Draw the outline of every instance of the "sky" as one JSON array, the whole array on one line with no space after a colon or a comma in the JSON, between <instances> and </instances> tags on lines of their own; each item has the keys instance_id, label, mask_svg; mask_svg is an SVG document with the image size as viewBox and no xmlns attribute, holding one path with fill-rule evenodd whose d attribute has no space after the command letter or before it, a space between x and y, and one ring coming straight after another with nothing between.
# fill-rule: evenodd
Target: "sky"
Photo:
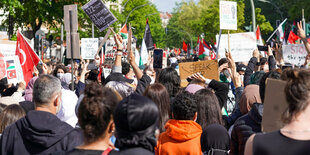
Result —
<instances>
[{"instance_id":1,"label":"sky","mask_svg":"<svg viewBox=\"0 0 310 155\"><path fill-rule=\"evenodd\" d=\"M158 10L162 12L170 12L170 13L172 12L176 2L180 2L183 0L153 0L153 1L154 3L157 7ZM193 0L197 2L199 0ZM188 1L190 0L186 0L184 1ZM152 0L149 0L151 1L152 1Z\"/></svg>"}]
</instances>

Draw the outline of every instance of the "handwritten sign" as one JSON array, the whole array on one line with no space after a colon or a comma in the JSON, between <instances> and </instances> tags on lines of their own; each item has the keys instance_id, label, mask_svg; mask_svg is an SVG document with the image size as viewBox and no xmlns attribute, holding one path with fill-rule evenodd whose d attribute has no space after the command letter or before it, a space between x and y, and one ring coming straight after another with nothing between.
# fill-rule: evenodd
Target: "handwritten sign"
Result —
<instances>
[{"instance_id":1,"label":"handwritten sign","mask_svg":"<svg viewBox=\"0 0 310 155\"><path fill-rule=\"evenodd\" d=\"M237 4L236 2L228 1L220 1L220 29L231 30L237 30Z\"/></svg>"},{"instance_id":2,"label":"handwritten sign","mask_svg":"<svg viewBox=\"0 0 310 155\"><path fill-rule=\"evenodd\" d=\"M24 80L23 75L23 74L19 58L18 56L15 56L11 57L4 57L4 60L6 64L5 67L6 65L6 76L8 80L8 83L13 83L15 84Z\"/></svg>"},{"instance_id":3,"label":"handwritten sign","mask_svg":"<svg viewBox=\"0 0 310 155\"><path fill-rule=\"evenodd\" d=\"M230 34L230 43L231 53L233 58L235 62L248 62L252 56L253 51L257 48L256 39L256 35L252 32L248 32L244 33L238 33ZM225 49L229 50L228 49L228 35L226 34L222 35L221 34L221 39L219 49L219 56L220 58L224 58L225 56ZM218 35L216 36L217 42L218 45Z\"/></svg>"},{"instance_id":4,"label":"handwritten sign","mask_svg":"<svg viewBox=\"0 0 310 155\"><path fill-rule=\"evenodd\" d=\"M85 59L94 59L95 56L97 52L98 46L98 38L82 38L81 41L81 54L84 60Z\"/></svg>"},{"instance_id":5,"label":"handwritten sign","mask_svg":"<svg viewBox=\"0 0 310 155\"><path fill-rule=\"evenodd\" d=\"M210 60L206 61L192 62L181 63L179 64L179 68L181 81L181 85L182 87L186 87L188 83L186 79L187 79L187 77L195 73L199 72L205 77L209 79L213 79L217 80L219 79L218 64L217 60Z\"/></svg>"},{"instance_id":6,"label":"handwritten sign","mask_svg":"<svg viewBox=\"0 0 310 155\"><path fill-rule=\"evenodd\" d=\"M267 82L265 95L264 108L262 122L262 131L265 132L270 132L278 130L282 128L283 124L281 120L282 116L283 111L284 112L288 105L286 103L285 94L284 89L285 91L286 82L284 81L272 79L267 79Z\"/></svg>"},{"instance_id":7,"label":"handwritten sign","mask_svg":"<svg viewBox=\"0 0 310 155\"><path fill-rule=\"evenodd\" d=\"M88 15L95 25L100 31L101 32L117 21L117 20L113 14L111 12L104 4L101 0L91 0L91 1L84 5L82 8L87 15Z\"/></svg>"},{"instance_id":8,"label":"handwritten sign","mask_svg":"<svg viewBox=\"0 0 310 155\"><path fill-rule=\"evenodd\" d=\"M284 45L283 48L283 58L286 63L290 63L295 65L300 66L304 64L307 54L307 52L305 48L304 44L292 44L290 45Z\"/></svg>"}]
</instances>

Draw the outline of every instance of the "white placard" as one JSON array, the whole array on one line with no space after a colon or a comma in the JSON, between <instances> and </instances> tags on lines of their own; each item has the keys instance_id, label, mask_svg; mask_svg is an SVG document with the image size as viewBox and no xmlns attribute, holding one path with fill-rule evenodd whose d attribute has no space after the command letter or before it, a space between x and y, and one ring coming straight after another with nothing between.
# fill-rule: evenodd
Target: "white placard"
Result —
<instances>
[{"instance_id":1,"label":"white placard","mask_svg":"<svg viewBox=\"0 0 310 155\"><path fill-rule=\"evenodd\" d=\"M8 57L15 56L16 47L16 43L14 44L0 44L0 50L1 54L5 57Z\"/></svg>"},{"instance_id":2,"label":"white placard","mask_svg":"<svg viewBox=\"0 0 310 155\"><path fill-rule=\"evenodd\" d=\"M15 56L11 57L4 57L4 59L6 63L6 76L8 80L9 85L10 83L14 83L15 84L24 80L23 76L23 72L21 66L20 61L18 56Z\"/></svg>"},{"instance_id":3,"label":"white placard","mask_svg":"<svg viewBox=\"0 0 310 155\"><path fill-rule=\"evenodd\" d=\"M235 62L248 62L252 56L253 52L257 47L256 40L256 35L252 32L248 32L244 33L240 33L230 34L230 43L231 53L233 58ZM228 35L226 34L222 34L221 37L219 49L219 58L224 58L225 56L225 49L229 50L228 49ZM217 42L218 45L218 35L216 36Z\"/></svg>"},{"instance_id":4,"label":"white placard","mask_svg":"<svg viewBox=\"0 0 310 155\"><path fill-rule=\"evenodd\" d=\"M98 38L82 38L81 41L81 55L83 59L94 59L95 56L97 52L98 48Z\"/></svg>"},{"instance_id":5,"label":"white placard","mask_svg":"<svg viewBox=\"0 0 310 155\"><path fill-rule=\"evenodd\" d=\"M289 45L284 45L283 48L283 58L285 63L290 63L299 66L303 65L305 61L306 55L307 57L307 52L305 48L304 44L293 44Z\"/></svg>"},{"instance_id":6,"label":"white placard","mask_svg":"<svg viewBox=\"0 0 310 155\"><path fill-rule=\"evenodd\" d=\"M229 30L237 30L237 2L227 1L220 1L220 29Z\"/></svg>"}]
</instances>

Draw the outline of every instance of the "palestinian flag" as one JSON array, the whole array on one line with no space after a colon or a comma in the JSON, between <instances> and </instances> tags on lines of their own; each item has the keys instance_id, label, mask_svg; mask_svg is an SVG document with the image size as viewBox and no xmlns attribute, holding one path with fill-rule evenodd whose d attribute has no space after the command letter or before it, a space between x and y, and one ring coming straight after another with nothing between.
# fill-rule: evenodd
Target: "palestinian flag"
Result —
<instances>
[{"instance_id":1,"label":"palestinian flag","mask_svg":"<svg viewBox=\"0 0 310 155\"><path fill-rule=\"evenodd\" d=\"M187 47L188 49L187 45L183 39L183 47L182 48L184 52L187 52Z\"/></svg>"},{"instance_id":2,"label":"palestinian flag","mask_svg":"<svg viewBox=\"0 0 310 155\"><path fill-rule=\"evenodd\" d=\"M288 40L287 41L291 44L295 44L298 39L300 39L299 36L296 35L297 32L296 27L296 23L294 20L294 23L288 37Z\"/></svg>"},{"instance_id":3,"label":"palestinian flag","mask_svg":"<svg viewBox=\"0 0 310 155\"><path fill-rule=\"evenodd\" d=\"M123 39L128 39L128 34L127 25L125 24L120 31L120 33Z\"/></svg>"},{"instance_id":4,"label":"palestinian flag","mask_svg":"<svg viewBox=\"0 0 310 155\"><path fill-rule=\"evenodd\" d=\"M148 60L148 52L149 50L153 50L154 49L154 45L151 33L150 27L148 21L147 19L146 24L144 36L142 43L141 51L140 52L140 57L141 55L139 65L141 66L142 64L146 64Z\"/></svg>"},{"instance_id":5,"label":"palestinian flag","mask_svg":"<svg viewBox=\"0 0 310 155\"><path fill-rule=\"evenodd\" d=\"M285 27L287 19L285 19L279 26L277 29L277 32L276 33L280 41L283 42L285 37Z\"/></svg>"},{"instance_id":6,"label":"palestinian flag","mask_svg":"<svg viewBox=\"0 0 310 155\"><path fill-rule=\"evenodd\" d=\"M199 58L202 59L206 56L209 56L210 54L211 49L209 45L203 40L199 43Z\"/></svg>"}]
</instances>

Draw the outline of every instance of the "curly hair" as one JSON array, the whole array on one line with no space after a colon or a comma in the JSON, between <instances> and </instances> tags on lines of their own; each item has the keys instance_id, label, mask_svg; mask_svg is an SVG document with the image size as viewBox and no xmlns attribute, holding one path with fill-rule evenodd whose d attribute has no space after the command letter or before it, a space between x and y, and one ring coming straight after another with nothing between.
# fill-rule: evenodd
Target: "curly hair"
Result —
<instances>
[{"instance_id":1,"label":"curly hair","mask_svg":"<svg viewBox=\"0 0 310 155\"><path fill-rule=\"evenodd\" d=\"M293 117L298 113L305 110L308 105L308 101L310 97L310 71L308 70L302 70L297 73L298 72L296 72L290 76L294 76L288 82L285 88L286 99L288 106L288 107L282 116L282 121L285 123L289 123L291 122Z\"/></svg>"},{"instance_id":2,"label":"curly hair","mask_svg":"<svg viewBox=\"0 0 310 155\"><path fill-rule=\"evenodd\" d=\"M172 111L174 119L179 120L193 120L194 117L196 112L197 112L197 101L195 95L190 93L186 91L184 91L176 96L174 101L173 102L172 107Z\"/></svg>"},{"instance_id":3,"label":"curly hair","mask_svg":"<svg viewBox=\"0 0 310 155\"><path fill-rule=\"evenodd\" d=\"M197 97L198 113L197 123L201 125L202 128L204 128L209 125L212 124L218 124L223 125L223 123L221 111L216 95L209 89L201 89L195 93L196 97Z\"/></svg>"},{"instance_id":4,"label":"curly hair","mask_svg":"<svg viewBox=\"0 0 310 155\"><path fill-rule=\"evenodd\" d=\"M58 69L61 69L65 72L63 73L67 73L68 72L66 67L62 64L58 64L54 70L53 73L54 76L57 77L57 73Z\"/></svg>"},{"instance_id":5,"label":"curly hair","mask_svg":"<svg viewBox=\"0 0 310 155\"><path fill-rule=\"evenodd\" d=\"M96 83L92 83L88 85L87 85L84 91L84 95L85 95L79 107L78 112L78 121L84 133L84 140L86 143L90 143L95 141L101 137L105 132L106 131L109 124L112 119L113 112L118 102L118 100L116 96L112 90L108 88L102 87L98 84Z\"/></svg>"},{"instance_id":6,"label":"curly hair","mask_svg":"<svg viewBox=\"0 0 310 155\"><path fill-rule=\"evenodd\" d=\"M167 90L163 85L159 83L155 83L147 87L143 95L154 101L157 105L159 109L160 115L159 122L159 126L160 132L166 131L164 127L171 115L170 106L170 101L169 94Z\"/></svg>"},{"instance_id":7,"label":"curly hair","mask_svg":"<svg viewBox=\"0 0 310 155\"><path fill-rule=\"evenodd\" d=\"M179 92L180 88L180 85L181 81L179 76L177 72L174 68L170 67L168 68L166 68L160 71L158 78L158 82L164 85L166 88L170 96L171 97L175 97L175 95Z\"/></svg>"}]
</instances>

